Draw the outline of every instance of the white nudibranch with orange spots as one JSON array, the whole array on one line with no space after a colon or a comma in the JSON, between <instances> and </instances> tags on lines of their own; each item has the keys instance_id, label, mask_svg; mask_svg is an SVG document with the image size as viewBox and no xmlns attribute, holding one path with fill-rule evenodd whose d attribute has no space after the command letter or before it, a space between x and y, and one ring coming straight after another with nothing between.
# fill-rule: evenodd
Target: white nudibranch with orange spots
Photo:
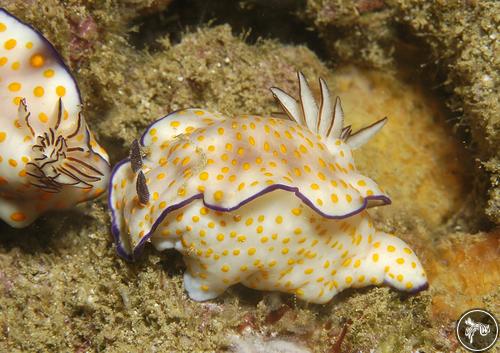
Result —
<instances>
[{"instance_id":1,"label":"white nudibranch with orange spots","mask_svg":"<svg viewBox=\"0 0 500 353\"><path fill-rule=\"evenodd\" d=\"M118 253L129 260L137 257L142 247L150 240L158 250L174 248L183 254L187 269L184 275L184 283L189 296L196 300L207 300L218 296L236 282L255 289L292 293L309 302L325 303L343 289L385 283L398 289L415 292L426 288L427 280L422 267L414 252L400 239L375 229L365 208L391 203L389 199L372 180L356 172L351 150L362 145L384 125L384 119L354 134L349 127L343 127L343 114L338 97L333 105L326 83L320 79L321 101L318 107L303 75L299 73L300 101L296 100L277 88L271 89L290 120L270 117L244 116L233 119L203 110L190 109L174 112L152 124L137 143L132 144L130 157L115 166L110 183L109 203L112 213L112 231L116 239Z\"/></svg>"},{"instance_id":2,"label":"white nudibranch with orange spots","mask_svg":"<svg viewBox=\"0 0 500 353\"><path fill-rule=\"evenodd\" d=\"M81 102L77 85L55 49L42 34L0 8L0 213L0 219L17 228L29 225L43 212L53 209L66 209L78 203L95 197L104 192L107 186L110 168L106 152L97 144L80 112Z\"/></svg>"}]
</instances>

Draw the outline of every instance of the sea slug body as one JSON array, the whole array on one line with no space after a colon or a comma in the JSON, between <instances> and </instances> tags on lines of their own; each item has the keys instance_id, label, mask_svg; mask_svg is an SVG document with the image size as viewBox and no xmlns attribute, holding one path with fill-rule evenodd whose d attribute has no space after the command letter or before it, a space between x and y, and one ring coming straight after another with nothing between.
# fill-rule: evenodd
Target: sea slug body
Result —
<instances>
[{"instance_id":1,"label":"sea slug body","mask_svg":"<svg viewBox=\"0 0 500 353\"><path fill-rule=\"evenodd\" d=\"M296 100L277 88L271 89L289 119L244 116L234 119L199 109L190 109L174 112L152 124L143 135L139 143L132 144L130 156L114 168L110 183L109 203L112 215L112 231L116 239L119 254L128 259L135 259L148 240L159 250L174 248L183 254L187 269L184 275L184 286L193 300L206 300L217 297L233 284L241 283L251 288L292 293L309 302L324 303L344 289L385 283L400 290L416 292L427 287L427 280L423 269L414 252L400 239L375 229L366 210L369 206L389 204L390 200L373 181L357 172L351 150L367 142L385 124L386 118L352 135L350 127L343 127L343 114L339 99L333 105L326 83L320 79L321 99L318 107L304 77L299 73L300 101Z\"/></svg>"},{"instance_id":2,"label":"sea slug body","mask_svg":"<svg viewBox=\"0 0 500 353\"><path fill-rule=\"evenodd\" d=\"M77 85L55 49L42 34L0 8L0 134L0 219L17 228L28 226L42 213L52 209L68 209L77 203L94 198L106 190L110 168L107 154L96 142L80 112L81 100Z\"/></svg>"}]
</instances>

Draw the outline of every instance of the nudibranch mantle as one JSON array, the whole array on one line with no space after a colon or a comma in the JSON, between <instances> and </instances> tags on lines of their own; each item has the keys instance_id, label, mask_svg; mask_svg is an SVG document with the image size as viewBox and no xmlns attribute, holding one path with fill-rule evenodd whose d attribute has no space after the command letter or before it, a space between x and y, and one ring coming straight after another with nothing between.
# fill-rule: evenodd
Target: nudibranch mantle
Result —
<instances>
[{"instance_id":1,"label":"nudibranch mantle","mask_svg":"<svg viewBox=\"0 0 500 353\"><path fill-rule=\"evenodd\" d=\"M389 197L370 179L356 171L351 150L363 144L384 125L384 119L352 135L350 127L343 127L343 114L339 100L332 106L327 84L320 79L321 101L318 107L304 77L299 73L300 102L275 87L272 91L290 120L269 117L245 116L234 119L200 109L190 109L174 112L152 124L142 136L140 143L132 146L130 158L119 163L113 170L110 185L109 203L112 215L112 231L115 237L119 254L128 259L134 259L148 240L158 249L174 248L183 254L187 269L184 278L185 287L190 297L196 300L207 300L218 296L233 284L240 283L252 288L292 293L309 302L325 303L344 288L386 283L401 290L418 291L427 285L426 276L417 257L402 240L375 229L366 210L370 206L390 203Z\"/></svg>"},{"instance_id":2,"label":"nudibranch mantle","mask_svg":"<svg viewBox=\"0 0 500 353\"><path fill-rule=\"evenodd\" d=\"M43 212L53 209L63 209L71 207L75 204L96 197L106 190L110 168L107 154L96 142L81 114L81 100L77 85L63 61L55 49L43 35L4 10L0 8L0 100L2 107L0 114L0 218L12 226L19 228L30 224Z\"/></svg>"}]
</instances>

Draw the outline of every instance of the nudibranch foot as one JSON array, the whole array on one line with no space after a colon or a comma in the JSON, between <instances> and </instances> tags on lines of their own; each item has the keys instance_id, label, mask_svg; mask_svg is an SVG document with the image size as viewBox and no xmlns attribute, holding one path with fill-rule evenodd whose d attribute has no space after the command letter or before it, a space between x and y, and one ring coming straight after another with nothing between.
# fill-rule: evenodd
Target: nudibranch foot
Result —
<instances>
[{"instance_id":1,"label":"nudibranch foot","mask_svg":"<svg viewBox=\"0 0 500 353\"><path fill-rule=\"evenodd\" d=\"M11 15L6 11L0 8L0 100L2 107L0 126L0 218L12 226L18 228L27 226L43 212L53 209L63 209L71 207L77 203L94 198L104 192L107 185L110 167L107 154L97 143L89 129L81 113L81 98L76 83L55 49L41 33Z\"/></svg>"},{"instance_id":2,"label":"nudibranch foot","mask_svg":"<svg viewBox=\"0 0 500 353\"><path fill-rule=\"evenodd\" d=\"M199 109L188 109L175 112L153 123L142 136L139 147L133 143L130 158L119 163L113 170L110 185L109 203L112 215L112 230L119 254L129 260L136 258L146 243L150 242L159 250L172 248L182 253L187 268L184 278L186 291L194 300L206 300L217 297L233 284L240 283L251 288L291 293L309 302L324 303L346 288L386 284L405 291L415 291L426 287L427 280L421 265L413 251L402 240L375 230L366 208L390 203L390 199L373 180L359 173L355 168L351 150L362 145L384 125L385 118L353 135L350 127L343 127L343 114L339 98L333 105L325 82L320 80L322 95L320 108L316 104L303 76L299 73L300 103L279 89L272 89L290 119L246 115L233 119Z\"/></svg>"}]
</instances>

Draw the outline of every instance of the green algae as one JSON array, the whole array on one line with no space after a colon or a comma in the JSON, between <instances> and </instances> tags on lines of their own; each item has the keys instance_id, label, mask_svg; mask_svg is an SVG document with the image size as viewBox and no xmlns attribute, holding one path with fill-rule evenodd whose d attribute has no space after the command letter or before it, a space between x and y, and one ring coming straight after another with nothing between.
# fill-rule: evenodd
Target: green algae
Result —
<instances>
[{"instance_id":1,"label":"green algae","mask_svg":"<svg viewBox=\"0 0 500 353\"><path fill-rule=\"evenodd\" d=\"M343 348L347 351L407 352L417 349L446 352L455 348L448 337L442 337L430 313L432 291L409 297L386 288L371 288L343 293L325 306L311 305L283 296L278 300L272 295L237 287L231 289L219 299L201 304L189 300L182 286L182 260L173 252L157 253L148 247L138 263L128 264L116 256L111 237L105 199L101 198L93 204L85 204L68 213L47 215L25 230L13 230L0 225L0 351L19 352L87 351L92 352L217 352L230 349L230 335L239 331L286 337L303 341L315 352L328 352L343 326L349 325ZM259 40L253 44L246 43L244 36L234 35L228 25L210 28L201 26L194 31L183 33L181 42L173 45L167 36L159 38L154 50L133 48L128 39L131 20L168 8L170 1L60 1L51 0L28 5L18 2L0 2L18 16L40 29L58 48L75 73L85 101L84 114L115 162L127 155L128 144L151 122L170 111L184 107L204 107L230 115L241 113L269 114L277 109L267 88L274 85L294 93L296 86L294 71L300 69L310 78L320 75L329 80L332 72L306 46L284 45L274 40ZM498 72L491 69L493 59L486 53L476 54L472 49L484 44L477 26L491 36L494 5L486 2L469 4L475 11L465 14L462 5L425 5L421 2L386 2L366 10L347 1L308 1L306 14L326 43L333 43L330 52L335 62L355 63L393 70L400 60L401 43L397 39L397 25L404 24L431 49L432 56L447 74L448 105L456 112L461 107L460 118L471 128L476 157L481 158L493 179L498 173L498 163L492 158L498 146L498 132L493 94L472 86L487 73L496 83ZM430 235L427 226L402 215L385 221L378 217L378 225L386 229L398 229L422 254ZM467 44L459 54L446 34L457 30L456 22L460 22ZM95 33L81 35L77 25L90 17L96 25ZM491 199L486 211L493 220L498 219L498 199ZM269 320L282 305L287 308L280 319ZM484 175L476 183L485 192ZM490 193L498 195L500 188L490 188ZM466 17L475 25L463 26Z\"/></svg>"}]
</instances>

